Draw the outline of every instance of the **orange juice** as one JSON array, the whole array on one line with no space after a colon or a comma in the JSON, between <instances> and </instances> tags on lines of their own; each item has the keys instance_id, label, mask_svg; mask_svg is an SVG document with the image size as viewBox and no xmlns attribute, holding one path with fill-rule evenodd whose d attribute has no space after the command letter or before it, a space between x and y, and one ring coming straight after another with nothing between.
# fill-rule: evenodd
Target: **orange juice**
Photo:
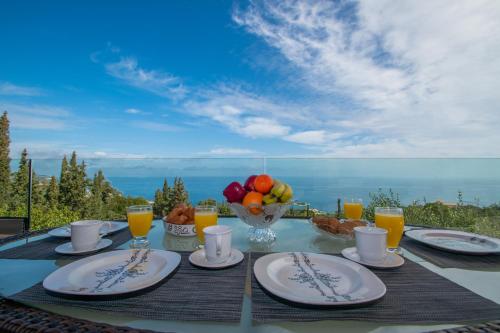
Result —
<instances>
[{"instance_id":1,"label":"orange juice","mask_svg":"<svg viewBox=\"0 0 500 333\"><path fill-rule=\"evenodd\" d=\"M203 229L206 227L216 225L218 219L217 212L203 211L201 212L196 212L195 215L195 225L197 236L200 242L204 244L204 236Z\"/></svg>"},{"instance_id":2,"label":"orange juice","mask_svg":"<svg viewBox=\"0 0 500 333\"><path fill-rule=\"evenodd\" d=\"M375 225L380 228L386 229L388 231L387 238L387 247L391 249L398 248L404 229L404 219L403 215L390 214L380 213L375 213Z\"/></svg>"},{"instance_id":3,"label":"orange juice","mask_svg":"<svg viewBox=\"0 0 500 333\"><path fill-rule=\"evenodd\" d=\"M143 237L147 236L152 224L153 216L153 211L140 211L138 212L129 212L127 213L129 229L133 237Z\"/></svg>"},{"instance_id":4,"label":"orange juice","mask_svg":"<svg viewBox=\"0 0 500 333\"><path fill-rule=\"evenodd\" d=\"M362 216L363 208L362 203L356 202L344 202L344 214L347 219L360 219Z\"/></svg>"}]
</instances>

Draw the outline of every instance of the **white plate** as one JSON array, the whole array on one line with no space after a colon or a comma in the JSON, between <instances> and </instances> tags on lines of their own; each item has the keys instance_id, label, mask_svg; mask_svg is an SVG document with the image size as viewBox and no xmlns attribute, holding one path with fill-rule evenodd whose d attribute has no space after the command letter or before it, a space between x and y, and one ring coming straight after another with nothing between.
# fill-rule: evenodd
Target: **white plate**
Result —
<instances>
[{"instance_id":1,"label":"white plate","mask_svg":"<svg viewBox=\"0 0 500 333\"><path fill-rule=\"evenodd\" d=\"M47 290L63 294L86 296L98 296L124 294L140 290L151 286L159 282L166 277L180 264L181 256L177 253L168 251L147 249L131 250L119 250L93 255L69 264L57 270L44 279L43 286Z\"/></svg>"},{"instance_id":2,"label":"white plate","mask_svg":"<svg viewBox=\"0 0 500 333\"><path fill-rule=\"evenodd\" d=\"M243 253L237 249L231 248L231 255L227 261L223 263L216 264L208 262L205 256L205 250L201 249L194 252L189 256L189 260L193 265L206 268L216 269L223 268L236 265L244 259Z\"/></svg>"},{"instance_id":3,"label":"white plate","mask_svg":"<svg viewBox=\"0 0 500 333\"><path fill-rule=\"evenodd\" d=\"M357 247L349 247L351 248L346 248L341 251L342 255L346 258L361 264L365 266L377 268L394 268L402 266L404 263L404 258L395 253L387 252L387 254L383 261L375 263L366 262L361 259L357 251Z\"/></svg>"},{"instance_id":4,"label":"white plate","mask_svg":"<svg viewBox=\"0 0 500 333\"><path fill-rule=\"evenodd\" d=\"M101 234L105 235L114 233L118 231L128 227L128 224L125 222L121 222L109 221L111 224L111 229L107 231L107 226L103 225L103 227L101 230ZM58 228L47 231L50 236L66 238L70 238L71 236L71 228L68 226L65 226Z\"/></svg>"},{"instance_id":5,"label":"white plate","mask_svg":"<svg viewBox=\"0 0 500 333\"><path fill-rule=\"evenodd\" d=\"M112 240L108 239L101 239L98 243L96 247L96 248L89 250L83 250L77 251L73 249L72 244L71 242L68 242L61 245L55 248L55 252L62 254L79 255L87 254L89 253L96 252L109 246L112 244Z\"/></svg>"},{"instance_id":6,"label":"white plate","mask_svg":"<svg viewBox=\"0 0 500 333\"><path fill-rule=\"evenodd\" d=\"M415 240L435 248L458 253L480 255L495 253L500 253L500 239L480 235L466 232L450 230L426 229L419 229L405 232L405 235Z\"/></svg>"},{"instance_id":7,"label":"white plate","mask_svg":"<svg viewBox=\"0 0 500 333\"><path fill-rule=\"evenodd\" d=\"M313 305L326 305L335 306L367 303L383 297L386 292L386 288L383 282L374 274L366 268L349 260L329 255L299 252L290 252L286 253L276 253L263 256L256 261L253 268L256 279L266 290L279 297L294 302Z\"/></svg>"}]
</instances>

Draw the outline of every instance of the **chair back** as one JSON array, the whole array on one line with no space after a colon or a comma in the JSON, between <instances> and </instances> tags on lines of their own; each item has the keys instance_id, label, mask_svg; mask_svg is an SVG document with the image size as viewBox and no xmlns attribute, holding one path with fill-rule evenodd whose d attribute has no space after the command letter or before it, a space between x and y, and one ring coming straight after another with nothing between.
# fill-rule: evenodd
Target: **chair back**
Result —
<instances>
[{"instance_id":1,"label":"chair back","mask_svg":"<svg viewBox=\"0 0 500 333\"><path fill-rule=\"evenodd\" d=\"M0 217L0 238L8 237L9 236L23 234L26 229L27 231L28 223L28 218L22 217Z\"/></svg>"}]
</instances>

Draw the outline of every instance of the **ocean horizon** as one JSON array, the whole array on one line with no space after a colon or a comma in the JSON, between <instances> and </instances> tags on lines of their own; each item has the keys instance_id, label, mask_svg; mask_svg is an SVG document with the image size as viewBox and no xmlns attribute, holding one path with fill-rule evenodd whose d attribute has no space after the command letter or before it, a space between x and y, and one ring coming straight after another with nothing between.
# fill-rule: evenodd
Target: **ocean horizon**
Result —
<instances>
[{"instance_id":1,"label":"ocean horizon","mask_svg":"<svg viewBox=\"0 0 500 333\"><path fill-rule=\"evenodd\" d=\"M182 177L189 193L190 201L194 204L202 200L210 198L223 201L222 191L232 181L244 182L249 175L266 173L291 185L294 191L294 200L308 203L314 208L329 211L336 210L337 198L361 198L366 205L369 201L369 193L375 193L380 189L386 192L390 190L399 195L402 204L409 204L416 200L431 202L438 200L449 202L457 202L458 192L462 192L464 202L485 206L500 202L500 159L327 159L245 158L240 159L200 158L166 158L164 159L86 159L87 175L91 178L98 170L102 170L113 186L125 195L140 196L153 201L155 191L162 187L165 177L171 186L175 177ZM32 166L38 175L60 176L60 160L52 159L35 159ZM16 169L16 161L12 161L12 169Z\"/></svg>"}]
</instances>

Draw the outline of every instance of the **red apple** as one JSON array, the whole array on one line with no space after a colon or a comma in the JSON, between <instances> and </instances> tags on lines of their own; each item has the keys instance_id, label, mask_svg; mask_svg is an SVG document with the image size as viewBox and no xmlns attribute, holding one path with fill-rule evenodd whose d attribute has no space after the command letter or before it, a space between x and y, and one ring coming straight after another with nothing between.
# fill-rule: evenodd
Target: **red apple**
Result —
<instances>
[{"instance_id":1,"label":"red apple","mask_svg":"<svg viewBox=\"0 0 500 333\"><path fill-rule=\"evenodd\" d=\"M226 198L229 203L237 202L241 203L243 200L246 194L246 190L244 188L240 183L236 182L232 182L224 189L223 194Z\"/></svg>"},{"instance_id":2,"label":"red apple","mask_svg":"<svg viewBox=\"0 0 500 333\"><path fill-rule=\"evenodd\" d=\"M252 176L248 177L244 185L245 190L249 192L254 191L255 191L255 185L254 187L255 179L258 176L256 175L250 175Z\"/></svg>"}]
</instances>

